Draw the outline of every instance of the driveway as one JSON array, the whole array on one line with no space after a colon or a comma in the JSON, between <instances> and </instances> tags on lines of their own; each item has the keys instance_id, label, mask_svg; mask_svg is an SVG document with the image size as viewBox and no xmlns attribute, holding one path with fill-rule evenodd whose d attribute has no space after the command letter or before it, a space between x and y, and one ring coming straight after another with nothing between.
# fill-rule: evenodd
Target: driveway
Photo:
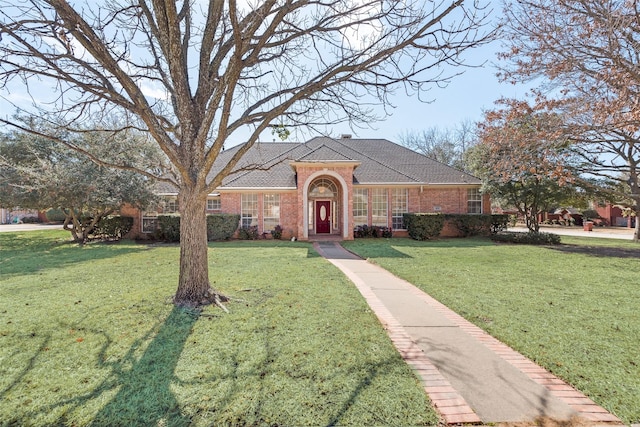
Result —
<instances>
[{"instance_id":1,"label":"driveway","mask_svg":"<svg viewBox=\"0 0 640 427\"><path fill-rule=\"evenodd\" d=\"M62 224L0 224L0 232L15 232L26 231L41 230L58 229L62 229Z\"/></svg>"},{"instance_id":2,"label":"driveway","mask_svg":"<svg viewBox=\"0 0 640 427\"><path fill-rule=\"evenodd\" d=\"M583 237L609 238L616 239L631 240L633 237L634 229L623 227L594 227L592 232L584 231L582 227L577 226L573 227L549 227L541 226L539 231L561 235ZM526 232L529 230L525 227L518 226L514 227L509 227L507 231Z\"/></svg>"}]
</instances>

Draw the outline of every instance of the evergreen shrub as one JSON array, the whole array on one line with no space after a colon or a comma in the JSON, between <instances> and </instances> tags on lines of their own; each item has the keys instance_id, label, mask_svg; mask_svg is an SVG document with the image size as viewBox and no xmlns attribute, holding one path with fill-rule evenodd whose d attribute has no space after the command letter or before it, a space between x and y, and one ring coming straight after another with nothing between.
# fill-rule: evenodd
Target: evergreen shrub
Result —
<instances>
[{"instance_id":1,"label":"evergreen shrub","mask_svg":"<svg viewBox=\"0 0 640 427\"><path fill-rule=\"evenodd\" d=\"M437 213L404 213L404 223L410 237L416 240L428 240L439 236L444 226L444 215Z\"/></svg>"},{"instance_id":2,"label":"evergreen shrub","mask_svg":"<svg viewBox=\"0 0 640 427\"><path fill-rule=\"evenodd\" d=\"M491 236L491 240L498 242L520 244L547 245L555 245L560 244L561 240L560 236L555 234L539 232L538 233L532 232L525 233L513 232L507 232L496 234Z\"/></svg>"},{"instance_id":3,"label":"evergreen shrub","mask_svg":"<svg viewBox=\"0 0 640 427\"><path fill-rule=\"evenodd\" d=\"M240 214L232 214L219 213L207 215L207 240L212 241L229 240L239 227L240 218Z\"/></svg>"},{"instance_id":4,"label":"evergreen shrub","mask_svg":"<svg viewBox=\"0 0 640 427\"><path fill-rule=\"evenodd\" d=\"M125 235L131 231L134 221L133 217L115 215L102 218L97 224L92 234L102 239L115 240L121 240Z\"/></svg>"}]
</instances>

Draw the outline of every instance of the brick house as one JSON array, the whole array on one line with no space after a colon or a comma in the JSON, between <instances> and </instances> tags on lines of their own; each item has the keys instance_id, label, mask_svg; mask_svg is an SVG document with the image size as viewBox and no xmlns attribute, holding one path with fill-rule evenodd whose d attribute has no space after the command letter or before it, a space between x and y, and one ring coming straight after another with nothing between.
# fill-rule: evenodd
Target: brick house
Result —
<instances>
[{"instance_id":1,"label":"brick house","mask_svg":"<svg viewBox=\"0 0 640 427\"><path fill-rule=\"evenodd\" d=\"M283 227L283 238L295 237L301 241L326 236L347 240L353 239L355 226L362 225L391 227L396 236L407 235L403 223L403 212L467 213L471 214L490 213L489 197L480 193L480 179L435 161L404 147L383 139L353 139L347 135L341 138L317 137L305 143L256 143L244 156L239 166L207 200L207 213L233 213L241 215L240 227L257 226L259 233L267 233L277 225ZM135 216L134 237L139 238L154 231L157 212L141 212L125 208L122 214ZM176 189L164 184L159 188L159 194L164 198L163 213L178 212ZM211 173L216 173L239 147L234 147L221 153Z\"/></svg>"}]
</instances>

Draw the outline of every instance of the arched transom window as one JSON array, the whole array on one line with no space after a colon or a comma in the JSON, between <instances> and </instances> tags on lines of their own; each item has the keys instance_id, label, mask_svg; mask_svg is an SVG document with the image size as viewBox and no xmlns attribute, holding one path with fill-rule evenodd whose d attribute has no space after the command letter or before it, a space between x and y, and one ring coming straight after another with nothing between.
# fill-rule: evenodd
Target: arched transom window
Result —
<instances>
[{"instance_id":1,"label":"arched transom window","mask_svg":"<svg viewBox=\"0 0 640 427\"><path fill-rule=\"evenodd\" d=\"M332 198L338 195L337 188L334 182L328 179L324 178L319 178L312 183L310 187L309 196L311 198Z\"/></svg>"}]
</instances>

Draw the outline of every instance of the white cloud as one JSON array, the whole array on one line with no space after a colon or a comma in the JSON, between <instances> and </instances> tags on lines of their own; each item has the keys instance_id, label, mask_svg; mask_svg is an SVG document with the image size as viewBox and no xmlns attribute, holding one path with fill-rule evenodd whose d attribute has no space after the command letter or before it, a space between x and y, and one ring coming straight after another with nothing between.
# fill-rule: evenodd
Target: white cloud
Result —
<instances>
[{"instance_id":1,"label":"white cloud","mask_svg":"<svg viewBox=\"0 0 640 427\"><path fill-rule=\"evenodd\" d=\"M151 98L168 101L169 99L169 94L165 88L157 84L149 83L140 83L140 89L145 96Z\"/></svg>"}]
</instances>

